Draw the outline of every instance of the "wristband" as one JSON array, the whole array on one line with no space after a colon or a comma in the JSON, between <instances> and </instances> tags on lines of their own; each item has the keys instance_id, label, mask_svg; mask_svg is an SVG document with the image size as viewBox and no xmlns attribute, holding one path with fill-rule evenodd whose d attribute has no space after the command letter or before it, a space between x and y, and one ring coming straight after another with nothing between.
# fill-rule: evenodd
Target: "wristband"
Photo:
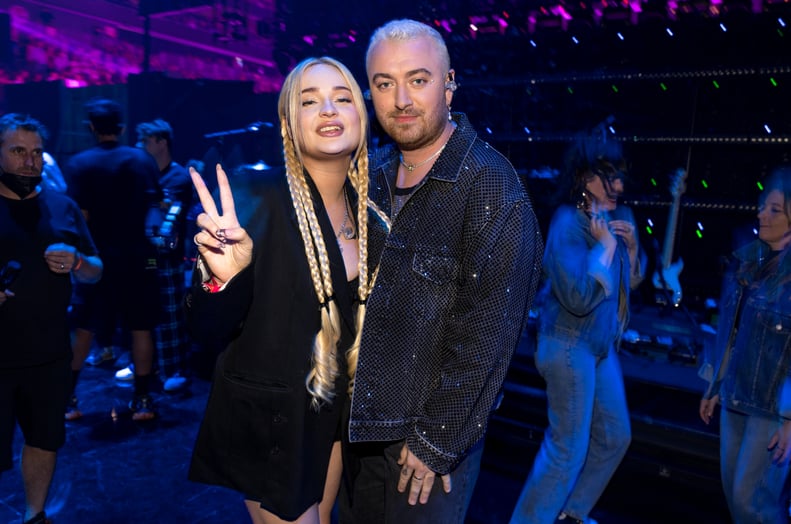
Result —
<instances>
[{"instance_id":1,"label":"wristband","mask_svg":"<svg viewBox=\"0 0 791 524\"><path fill-rule=\"evenodd\" d=\"M72 267L72 271L75 272L79 270L82 265L83 261L83 257L78 253L80 252L75 252L75 256L77 260L77 263Z\"/></svg>"},{"instance_id":2,"label":"wristband","mask_svg":"<svg viewBox=\"0 0 791 524\"><path fill-rule=\"evenodd\" d=\"M204 290L210 293L216 293L220 291L223 285L219 283L213 275L210 280L202 283L202 286Z\"/></svg>"}]
</instances>

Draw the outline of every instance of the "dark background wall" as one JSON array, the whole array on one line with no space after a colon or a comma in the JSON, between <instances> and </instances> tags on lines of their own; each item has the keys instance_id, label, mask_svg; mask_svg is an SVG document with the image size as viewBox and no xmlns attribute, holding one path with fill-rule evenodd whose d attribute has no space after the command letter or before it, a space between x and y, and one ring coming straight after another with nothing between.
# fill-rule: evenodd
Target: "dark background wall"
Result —
<instances>
[{"instance_id":1,"label":"dark background wall","mask_svg":"<svg viewBox=\"0 0 791 524\"><path fill-rule=\"evenodd\" d=\"M644 245L652 265L664 239L669 200L669 175L681 167L688 172L674 251L686 260L682 277L690 307L701 307L704 299L718 295L718 259L751 234L760 184L773 167L788 160L791 131L791 45L786 24L791 22L791 6L773 2L642 2L639 14L622 2L581 3L491 0L460 2L417 2L408 6L386 3L351 1L341 9L323 2L216 2L225 6L244 5L254 30L240 39L214 43L219 52L235 52L271 63L281 76L303 57L327 54L345 61L365 87L364 52L371 31L385 20L408 16L433 24L446 36L459 85L452 108L466 112L480 133L507 156L527 182L545 228L554 208L549 204L564 151L575 134L604 123L605 136L622 143L630 164L626 201L635 208ZM92 142L82 122L82 104L97 93L119 99L127 109L130 144L136 123L154 118L168 119L176 131L175 156L181 163L191 158L218 160L234 165L262 160L277 164L280 136L275 118L276 88L262 93L259 82L174 78L172 72L131 73L124 83L68 89L63 81L0 85L0 111L27 111L42 119L54 131L49 149L61 161ZM46 19L59 38L68 38L67 13L50 5L46 18L40 2L28 2L32 19ZM141 46L143 19L133 10L125 21L104 21L119 28L117 39ZM150 51L183 47L188 54L204 53L204 48L185 48L185 43L153 39ZM243 130L255 122L273 123L258 133L235 132L218 138L218 132ZM175 26L195 9L154 20ZM118 0L107 4L129 6L135 3ZM557 14L560 6L569 14L568 20ZM0 0L0 9L10 7L9 0ZM654 294L646 284L646 301Z\"/></svg>"}]
</instances>

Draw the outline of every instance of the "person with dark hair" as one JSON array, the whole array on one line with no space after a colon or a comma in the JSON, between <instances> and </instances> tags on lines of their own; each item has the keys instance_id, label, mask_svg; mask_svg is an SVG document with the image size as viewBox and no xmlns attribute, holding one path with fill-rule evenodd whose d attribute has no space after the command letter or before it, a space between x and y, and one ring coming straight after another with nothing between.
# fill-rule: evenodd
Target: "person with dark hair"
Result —
<instances>
[{"instance_id":1,"label":"person with dark hair","mask_svg":"<svg viewBox=\"0 0 791 524\"><path fill-rule=\"evenodd\" d=\"M154 158L159 169L159 187L162 197L157 222L152 226L157 230L152 232L157 250L157 269L159 280L161 318L154 332L159 365L159 376L165 392L172 392L182 389L186 384L188 338L186 333L182 305L185 288L185 242L187 226L186 215L193 203L193 187L188 171L173 160L173 130L168 122L159 119L139 124L136 128L138 141L137 146L142 148ZM134 380L134 363L116 373L116 378L123 381Z\"/></svg>"},{"instance_id":2,"label":"person with dark hair","mask_svg":"<svg viewBox=\"0 0 791 524\"><path fill-rule=\"evenodd\" d=\"M711 422L716 406L720 403L720 464L722 484L731 515L735 524L749 524L757 522L786 523L788 518L788 478L791 455L791 257L788 252L791 241L791 165L774 169L764 184L758 214L758 238L732 252L721 291L720 312L715 346L719 354L707 378L709 383L699 406L700 417L707 425Z\"/></svg>"},{"instance_id":3,"label":"person with dark hair","mask_svg":"<svg viewBox=\"0 0 791 524\"><path fill-rule=\"evenodd\" d=\"M462 523L480 470L484 436L534 296L540 274L542 239L530 198L511 163L477 135L464 113L452 113L450 107L457 85L444 39L433 27L411 20L394 20L374 31L366 55L367 77L378 122L393 142L375 151L371 163L371 197L392 219L392 229L381 258L376 287L369 298L348 421L344 426L344 480L340 508L341 522L381 522Z\"/></svg>"},{"instance_id":4,"label":"person with dark hair","mask_svg":"<svg viewBox=\"0 0 791 524\"><path fill-rule=\"evenodd\" d=\"M557 208L550 224L543 264L544 283L535 304L538 315L535 366L546 383L549 426L512 515L510 523L590 522L588 516L626 453L631 439L630 423L617 351L629 319L629 293L643 281L644 269L633 215L630 209L617 203L623 189L625 161L619 144L600 135L584 135L574 143L567 154L561 189L570 202Z\"/></svg>"},{"instance_id":5,"label":"person with dark hair","mask_svg":"<svg viewBox=\"0 0 791 524\"><path fill-rule=\"evenodd\" d=\"M368 200L367 114L363 95L351 72L336 60L325 57L304 59L285 79L277 104L286 168L262 171L257 185L248 179L246 206L239 206L238 216L228 177L220 166L216 167L221 211L197 171L190 171L204 210L196 219L201 230L193 237L200 251L192 286L186 298L188 324L196 342L211 346L227 345L218 359L207 409L198 434L189 473L190 480L229 487L242 493L253 524L284 522L329 524L341 476L340 421L357 362L357 350L368 298L374 285L375 269L387 231L386 217Z\"/></svg>"},{"instance_id":6,"label":"person with dark hair","mask_svg":"<svg viewBox=\"0 0 791 524\"><path fill-rule=\"evenodd\" d=\"M130 405L133 420L142 421L156 418L150 390L154 349L152 331L158 323L159 300L156 251L147 234L147 219L152 210L159 210L158 171L154 158L142 150L120 144L119 139L124 130L120 105L111 99L93 99L86 104L89 128L97 140L97 145L73 156L63 167L69 185L68 192L81 207L105 265L104 279L92 289L78 287L77 292L83 300L77 308L72 367L76 379L90 348L94 334L102 350L112 352L112 337L118 327L131 334L131 349L134 366L134 394ZM74 393L66 417L71 420L81 416Z\"/></svg>"},{"instance_id":7,"label":"person with dark hair","mask_svg":"<svg viewBox=\"0 0 791 524\"><path fill-rule=\"evenodd\" d=\"M13 113L0 117L0 246L0 332L3 336L0 354L0 471L11 469L14 430L17 423L24 438L20 463L26 503L23 520L27 524L47 523L45 505L56 464L57 451L65 442L64 412L69 398L71 354L67 313L72 287L72 277L79 282L94 283L102 276L102 263L79 208L69 197L42 184L44 141L47 135L43 124L29 116Z\"/></svg>"}]
</instances>

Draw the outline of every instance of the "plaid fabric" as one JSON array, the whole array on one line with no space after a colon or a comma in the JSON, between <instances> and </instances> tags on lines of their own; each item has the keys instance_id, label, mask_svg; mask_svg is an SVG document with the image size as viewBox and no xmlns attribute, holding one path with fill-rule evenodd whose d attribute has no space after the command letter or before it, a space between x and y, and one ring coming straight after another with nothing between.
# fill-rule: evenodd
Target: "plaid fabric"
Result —
<instances>
[{"instance_id":1,"label":"plaid fabric","mask_svg":"<svg viewBox=\"0 0 791 524\"><path fill-rule=\"evenodd\" d=\"M166 255L160 257L158 261L158 274L160 289L161 320L155 331L155 342L157 350L160 374L163 380L177 373L184 374L187 364L188 337L186 331L184 314L182 306L183 297L185 292L184 263Z\"/></svg>"}]
</instances>

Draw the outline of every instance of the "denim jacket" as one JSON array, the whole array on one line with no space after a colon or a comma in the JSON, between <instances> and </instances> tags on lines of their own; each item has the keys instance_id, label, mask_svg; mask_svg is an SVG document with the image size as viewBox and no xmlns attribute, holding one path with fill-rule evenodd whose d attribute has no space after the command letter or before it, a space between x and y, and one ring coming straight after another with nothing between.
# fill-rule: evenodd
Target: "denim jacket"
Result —
<instances>
[{"instance_id":1,"label":"denim jacket","mask_svg":"<svg viewBox=\"0 0 791 524\"><path fill-rule=\"evenodd\" d=\"M480 139L463 114L453 114L457 127L432 168L398 213L386 241L375 286L368 300L352 399L349 432L351 442L406 440L410 450L433 471L446 475L484 435L492 407L499 392L522 329L523 322L534 297L540 273L542 238L530 199L513 167L502 155ZM390 215L399 157L396 148L388 146L371 160L370 197Z\"/></svg>"},{"instance_id":2,"label":"denim jacket","mask_svg":"<svg viewBox=\"0 0 791 524\"><path fill-rule=\"evenodd\" d=\"M768 263L762 268L763 257L769 253L769 248L763 241L757 240L734 252L736 270L727 272L723 285L716 348L722 352L704 398L711 398L719 392L723 406L740 412L774 418L791 419L791 379L789 375L791 364L791 259L788 248L776 255L778 259Z\"/></svg>"},{"instance_id":3,"label":"denim jacket","mask_svg":"<svg viewBox=\"0 0 791 524\"><path fill-rule=\"evenodd\" d=\"M643 265L638 257L638 266L632 269L625 243L619 239L612 263L609 268L602 266L598 259L604 249L590 232L590 218L581 210L569 205L563 205L555 212L550 227L543 264L544 285L537 299L539 336L544 335L568 340L576 347L584 348L597 356L606 356L611 347L618 347L622 333L628 323L629 291L637 287L643 279ZM610 219L619 219L635 222L631 209L619 205L610 215Z\"/></svg>"}]
</instances>

